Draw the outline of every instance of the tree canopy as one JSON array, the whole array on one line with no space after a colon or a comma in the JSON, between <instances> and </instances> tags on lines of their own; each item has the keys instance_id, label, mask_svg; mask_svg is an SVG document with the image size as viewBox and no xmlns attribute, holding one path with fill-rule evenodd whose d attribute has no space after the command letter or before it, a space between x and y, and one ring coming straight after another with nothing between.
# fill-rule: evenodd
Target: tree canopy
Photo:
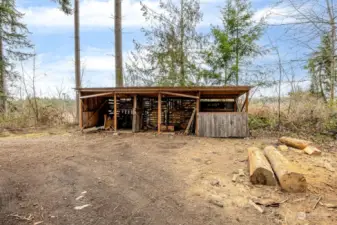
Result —
<instances>
[{"instance_id":1,"label":"tree canopy","mask_svg":"<svg viewBox=\"0 0 337 225\"><path fill-rule=\"evenodd\" d=\"M198 78L198 65L199 53L203 43L203 37L196 29L197 24L201 21L202 17L198 0L181 0L179 5L170 0L168 1L160 1L160 12L156 12L142 3L142 10L144 16L150 27L141 28L146 40L144 44L134 40L135 50L131 52L130 59L126 66L129 83L136 85L155 85L178 86L188 86L196 83Z\"/></svg>"}]
</instances>

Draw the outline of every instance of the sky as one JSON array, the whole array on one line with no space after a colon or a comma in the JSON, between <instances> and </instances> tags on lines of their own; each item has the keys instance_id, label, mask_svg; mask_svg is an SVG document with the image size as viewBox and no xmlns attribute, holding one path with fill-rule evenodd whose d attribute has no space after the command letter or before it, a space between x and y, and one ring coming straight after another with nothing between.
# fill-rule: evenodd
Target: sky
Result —
<instances>
[{"instance_id":1,"label":"sky","mask_svg":"<svg viewBox=\"0 0 337 225\"><path fill-rule=\"evenodd\" d=\"M25 14L23 20L27 25L31 33L29 38L35 46L37 67L37 91L40 96L56 96L59 89L73 97L74 93L74 41L73 16L64 15L59 9L57 4L50 0L17 0L19 11ZM113 19L114 5L112 0L80 0L80 9L81 62L83 74L82 87L106 87L115 85L114 62L114 48ZM147 25L141 13L140 2L135 0L122 0L123 58L127 61L127 56L133 48L133 40L142 41L144 37L140 29ZM255 19L259 19L268 15L268 23L275 24L291 21L291 19L284 16L290 11L287 7L275 7L275 1L252 0L252 7L255 12ZM203 22L197 26L200 32L209 32L211 25L220 25L220 8L225 1L219 0L200 0L201 10L203 14ZM261 46L266 45L272 40L277 40L278 36L282 35L282 30L276 26L268 29L260 41ZM255 60L256 63L271 64L275 63L275 54L268 54ZM146 0L142 2L156 11L159 7L159 0ZM32 61L28 61L23 64L26 78L31 75L32 67ZM288 56L287 49L291 48L290 44L280 43L280 51L282 56ZM297 78L305 77L305 71L298 69ZM264 89L265 93L273 93L273 89Z\"/></svg>"}]
</instances>

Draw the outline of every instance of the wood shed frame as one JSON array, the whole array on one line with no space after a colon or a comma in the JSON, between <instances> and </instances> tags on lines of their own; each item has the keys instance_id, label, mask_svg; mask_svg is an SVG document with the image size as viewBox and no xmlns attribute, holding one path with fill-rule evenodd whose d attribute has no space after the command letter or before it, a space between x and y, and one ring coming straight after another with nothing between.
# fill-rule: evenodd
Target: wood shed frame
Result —
<instances>
[{"instance_id":1,"label":"wood shed frame","mask_svg":"<svg viewBox=\"0 0 337 225\"><path fill-rule=\"evenodd\" d=\"M195 111L193 115L195 115L195 134L198 136L223 137L244 137L248 135L248 120L249 96L250 86L242 86L208 87L203 87L131 87L109 88L82 88L78 89L80 97L80 106L79 125L81 129L85 128L90 121L90 117L86 114L89 102L96 102L94 111L92 110L91 117L99 112L104 105L107 98L113 99L114 104L113 111L114 111L113 126L114 130L118 132L118 99L125 98L131 98L133 103L132 112L132 132L139 132L139 119L141 116L139 110L139 99L146 97L155 98L157 99L158 119L157 124L157 132L162 133L162 99L169 98L189 99L195 101ZM216 99L221 101L228 100L233 101L234 105L233 110L227 112L222 109L215 108L206 112L200 111L201 100L210 101ZM237 100L241 95L245 95L245 99L241 107L238 107ZM235 128L239 132L228 132Z\"/></svg>"}]
</instances>

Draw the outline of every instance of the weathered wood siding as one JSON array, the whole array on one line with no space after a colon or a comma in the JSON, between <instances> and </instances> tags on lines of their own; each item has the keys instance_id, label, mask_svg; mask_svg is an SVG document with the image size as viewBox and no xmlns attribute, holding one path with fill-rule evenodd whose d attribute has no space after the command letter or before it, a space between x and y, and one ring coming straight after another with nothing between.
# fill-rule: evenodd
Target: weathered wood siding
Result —
<instances>
[{"instance_id":1,"label":"weathered wood siding","mask_svg":"<svg viewBox=\"0 0 337 225\"><path fill-rule=\"evenodd\" d=\"M249 134L248 121L248 117L247 113L243 112L221 113L201 112L198 117L199 129L199 136L210 137L247 137Z\"/></svg>"}]
</instances>

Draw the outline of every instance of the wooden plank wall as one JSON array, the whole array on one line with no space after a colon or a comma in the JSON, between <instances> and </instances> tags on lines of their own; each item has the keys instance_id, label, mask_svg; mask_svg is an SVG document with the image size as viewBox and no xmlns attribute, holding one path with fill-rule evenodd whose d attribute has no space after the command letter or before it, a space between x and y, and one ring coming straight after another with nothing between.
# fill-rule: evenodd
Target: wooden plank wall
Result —
<instances>
[{"instance_id":1,"label":"wooden plank wall","mask_svg":"<svg viewBox=\"0 0 337 225\"><path fill-rule=\"evenodd\" d=\"M248 114L244 112L220 113L212 113L208 112L206 113L200 113L198 117L199 129L199 136L208 137L245 137L249 136L248 119Z\"/></svg>"},{"instance_id":2,"label":"wooden plank wall","mask_svg":"<svg viewBox=\"0 0 337 225\"><path fill-rule=\"evenodd\" d=\"M83 119L83 128L88 128L96 126L99 120L99 116L100 114L99 112L94 115L95 112L100 106L104 101L105 99L101 97L98 97L94 98L90 98L81 100L83 101L82 107L83 107L82 117ZM89 120L90 118L90 122Z\"/></svg>"}]
</instances>

